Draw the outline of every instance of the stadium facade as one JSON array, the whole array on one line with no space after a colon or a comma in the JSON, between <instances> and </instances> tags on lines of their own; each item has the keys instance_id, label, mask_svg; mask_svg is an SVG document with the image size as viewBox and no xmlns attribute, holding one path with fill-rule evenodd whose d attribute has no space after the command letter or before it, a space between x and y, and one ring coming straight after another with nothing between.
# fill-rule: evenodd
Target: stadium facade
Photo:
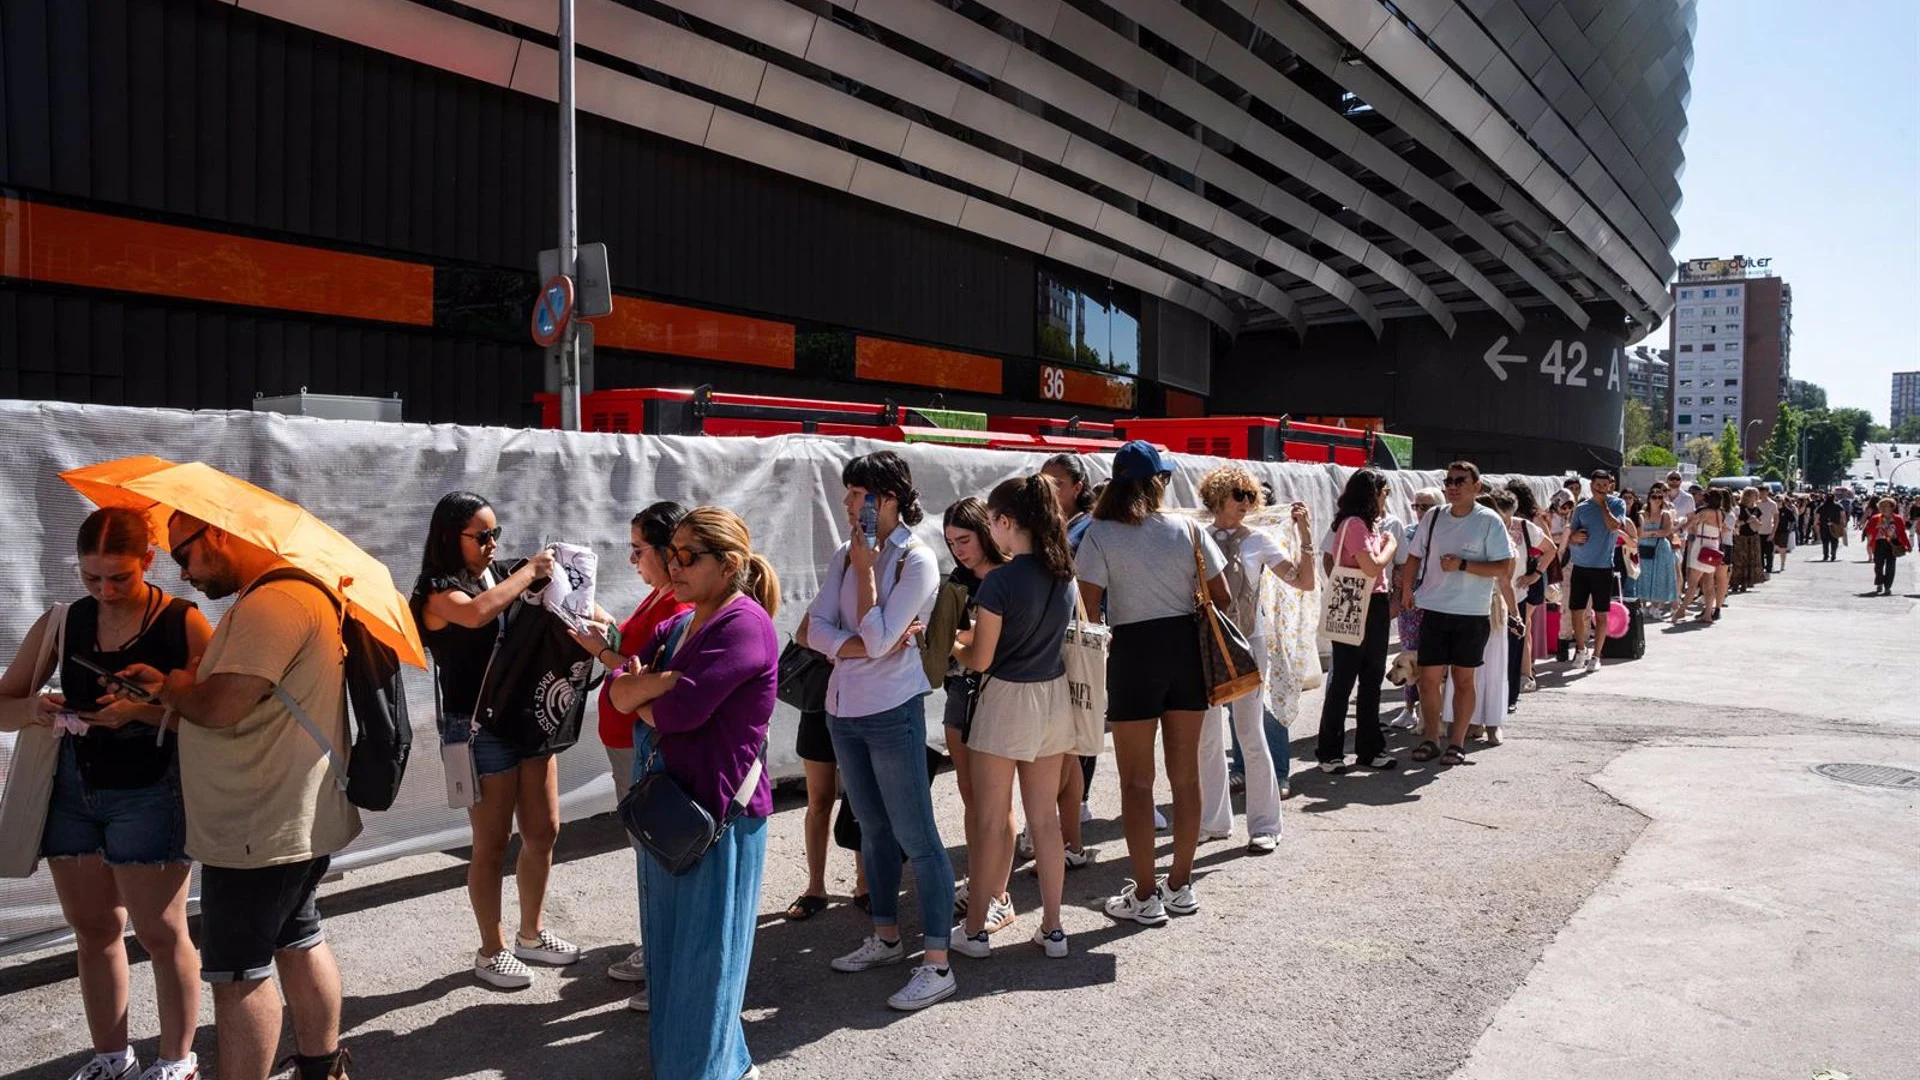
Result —
<instances>
[{"instance_id":1,"label":"stadium facade","mask_svg":"<svg viewBox=\"0 0 1920 1080\"><path fill-rule=\"evenodd\" d=\"M1493 469L1554 469L1617 460L1626 350L1668 317L1694 11L1686 0L578 0L580 239L608 244L616 312L595 322L597 387L710 384L727 391L923 404L1081 417L1267 413L1377 417L1416 439L1422 465L1469 454ZM546 368L527 331L538 254L556 235L556 0L9 0L0 6L0 396L188 407L244 407L256 393L400 394L408 420L532 424Z\"/></svg>"}]
</instances>

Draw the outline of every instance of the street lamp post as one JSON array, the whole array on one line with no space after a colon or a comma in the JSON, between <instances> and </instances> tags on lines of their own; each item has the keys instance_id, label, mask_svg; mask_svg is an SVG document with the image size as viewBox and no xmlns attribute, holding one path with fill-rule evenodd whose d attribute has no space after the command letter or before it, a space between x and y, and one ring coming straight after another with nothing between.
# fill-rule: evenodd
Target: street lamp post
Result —
<instances>
[{"instance_id":1,"label":"street lamp post","mask_svg":"<svg viewBox=\"0 0 1920 1080\"><path fill-rule=\"evenodd\" d=\"M1742 450L1749 462L1755 460L1751 452L1750 439L1751 432L1754 427L1764 423L1763 419L1755 419L1747 422L1742 439Z\"/></svg>"}]
</instances>

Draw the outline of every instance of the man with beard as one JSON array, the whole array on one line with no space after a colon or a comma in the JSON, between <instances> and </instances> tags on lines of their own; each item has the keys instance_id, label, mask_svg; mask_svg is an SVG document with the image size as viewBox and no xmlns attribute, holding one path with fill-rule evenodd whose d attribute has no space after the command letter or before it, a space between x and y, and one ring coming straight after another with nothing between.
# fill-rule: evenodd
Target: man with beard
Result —
<instances>
[{"instance_id":1,"label":"man with beard","mask_svg":"<svg viewBox=\"0 0 1920 1080\"><path fill-rule=\"evenodd\" d=\"M309 581L260 578L288 565L275 554L178 512L169 523L170 548L185 580L213 600L238 595L195 669L166 672L139 664L123 673L185 721L178 731L182 789L186 810L186 852L202 865L203 978L212 985L220 1072L224 1080L267 1080L281 1036L281 1000L269 978L277 971L293 1020L298 1080L345 1080L344 1056L337 1043L342 999L339 971L321 927L314 896L334 855L360 832L360 821L320 744L304 730L274 691L279 687L298 703L333 746L349 746L340 619L330 597Z\"/></svg>"}]
</instances>

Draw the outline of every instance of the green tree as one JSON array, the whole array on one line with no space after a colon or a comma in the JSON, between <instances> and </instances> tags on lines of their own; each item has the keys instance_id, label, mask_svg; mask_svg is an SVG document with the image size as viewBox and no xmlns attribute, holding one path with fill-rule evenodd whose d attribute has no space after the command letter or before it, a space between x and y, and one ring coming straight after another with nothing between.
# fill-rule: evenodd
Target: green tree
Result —
<instances>
[{"instance_id":1,"label":"green tree","mask_svg":"<svg viewBox=\"0 0 1920 1080\"><path fill-rule=\"evenodd\" d=\"M1905 417L1900 425L1892 429L1892 440L1904 443L1920 443L1920 414Z\"/></svg>"},{"instance_id":2,"label":"green tree","mask_svg":"<svg viewBox=\"0 0 1920 1080\"><path fill-rule=\"evenodd\" d=\"M1874 423L1872 415L1868 410L1855 408L1830 409L1828 414L1838 423L1847 434L1856 448L1870 441L1870 437Z\"/></svg>"},{"instance_id":3,"label":"green tree","mask_svg":"<svg viewBox=\"0 0 1920 1080\"><path fill-rule=\"evenodd\" d=\"M1776 420L1771 433L1761 449L1760 458L1765 474L1778 474L1775 478L1783 480L1791 476L1797 455L1799 435L1803 419L1802 414L1786 401L1778 405Z\"/></svg>"},{"instance_id":4,"label":"green tree","mask_svg":"<svg viewBox=\"0 0 1920 1080\"><path fill-rule=\"evenodd\" d=\"M1808 483L1816 487L1828 487L1843 479L1858 452L1849 426L1840 422L1830 413L1820 413L1809 417L1806 426L1806 458L1804 466Z\"/></svg>"},{"instance_id":5,"label":"green tree","mask_svg":"<svg viewBox=\"0 0 1920 1080\"><path fill-rule=\"evenodd\" d=\"M1803 412L1824 411L1828 406L1827 393L1823 387L1803 380L1794 379L1789 381L1788 402Z\"/></svg>"},{"instance_id":6,"label":"green tree","mask_svg":"<svg viewBox=\"0 0 1920 1080\"><path fill-rule=\"evenodd\" d=\"M1741 430L1738 420L1728 419L1724 426L1716 447L1722 475L1735 475L1744 474L1746 468L1744 452L1741 445Z\"/></svg>"},{"instance_id":7,"label":"green tree","mask_svg":"<svg viewBox=\"0 0 1920 1080\"><path fill-rule=\"evenodd\" d=\"M1684 447L1684 458L1695 463L1701 477L1708 478L1723 474L1716 442L1711 436L1700 435L1688 440Z\"/></svg>"},{"instance_id":8,"label":"green tree","mask_svg":"<svg viewBox=\"0 0 1920 1080\"><path fill-rule=\"evenodd\" d=\"M1652 434L1649 409L1644 403L1636 399L1629 398L1625 403L1623 414L1623 446L1630 448L1639 447L1652 442Z\"/></svg>"},{"instance_id":9,"label":"green tree","mask_svg":"<svg viewBox=\"0 0 1920 1080\"><path fill-rule=\"evenodd\" d=\"M1659 467L1673 467L1679 465L1679 458L1670 450L1664 446L1652 443L1634 446L1628 457L1628 465Z\"/></svg>"}]
</instances>

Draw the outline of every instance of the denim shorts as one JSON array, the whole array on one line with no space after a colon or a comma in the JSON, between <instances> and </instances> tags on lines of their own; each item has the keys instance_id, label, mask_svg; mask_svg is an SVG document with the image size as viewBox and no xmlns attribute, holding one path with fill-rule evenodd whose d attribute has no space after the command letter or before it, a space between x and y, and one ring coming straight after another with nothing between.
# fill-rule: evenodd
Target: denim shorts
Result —
<instances>
[{"instance_id":1,"label":"denim shorts","mask_svg":"<svg viewBox=\"0 0 1920 1080\"><path fill-rule=\"evenodd\" d=\"M124 789L92 788L80 777L72 738L63 739L41 844L42 857L54 859L100 854L108 866L154 865L189 862L184 847L186 830L177 759L160 781L144 787Z\"/></svg>"},{"instance_id":2,"label":"denim shorts","mask_svg":"<svg viewBox=\"0 0 1920 1080\"><path fill-rule=\"evenodd\" d=\"M477 777L485 777L511 771L523 762L551 757L549 753L536 754L527 752L483 729L474 729L471 717L454 714L444 717L441 737L443 742L471 741L470 751Z\"/></svg>"}]
</instances>

